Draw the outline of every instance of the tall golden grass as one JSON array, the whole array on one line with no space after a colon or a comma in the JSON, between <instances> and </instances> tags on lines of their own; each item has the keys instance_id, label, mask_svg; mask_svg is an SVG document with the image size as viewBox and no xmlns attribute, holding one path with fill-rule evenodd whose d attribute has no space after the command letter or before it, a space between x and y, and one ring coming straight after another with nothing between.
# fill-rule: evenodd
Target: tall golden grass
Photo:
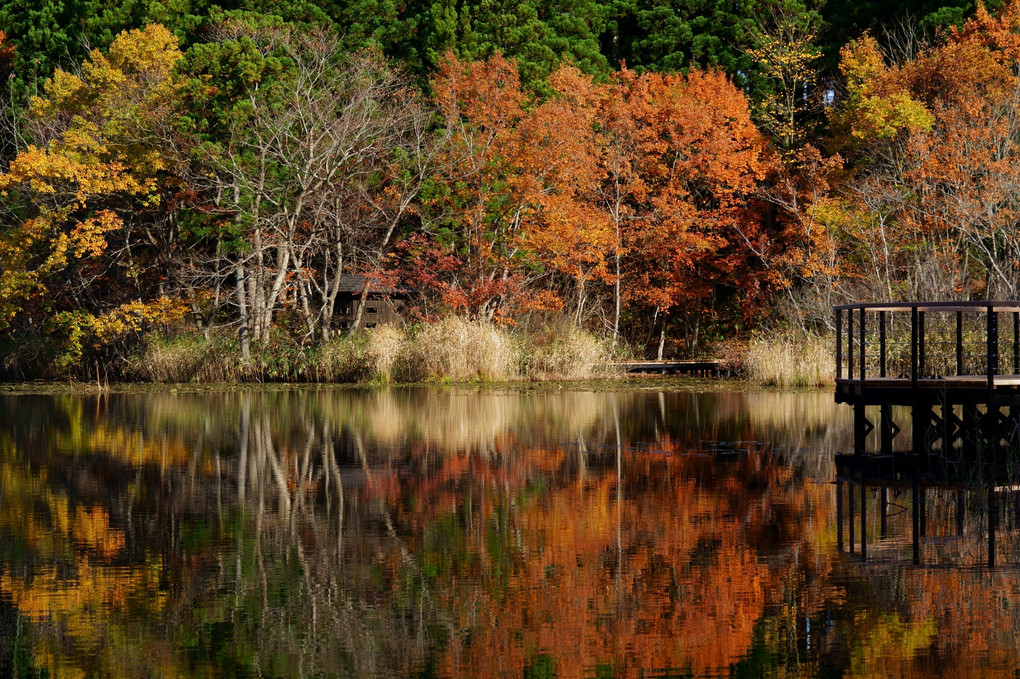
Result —
<instances>
[{"instance_id":1,"label":"tall golden grass","mask_svg":"<svg viewBox=\"0 0 1020 679\"><path fill-rule=\"evenodd\" d=\"M749 344L744 359L744 367L749 379L765 384L786 387L826 386L833 384L834 376L833 339L829 337L810 334L779 334L772 336L764 336L753 339Z\"/></svg>"},{"instance_id":2,"label":"tall golden grass","mask_svg":"<svg viewBox=\"0 0 1020 679\"><path fill-rule=\"evenodd\" d=\"M467 320L454 315L420 328L407 336L403 355L401 375L407 382L433 381L447 379L455 381L482 380L494 381L520 378L513 340L506 329L488 322Z\"/></svg>"},{"instance_id":3,"label":"tall golden grass","mask_svg":"<svg viewBox=\"0 0 1020 679\"><path fill-rule=\"evenodd\" d=\"M612 349L608 342L568 322L539 332L525 333L521 338L522 372L533 379L587 379L606 374L606 366L612 359Z\"/></svg>"},{"instance_id":4,"label":"tall golden grass","mask_svg":"<svg viewBox=\"0 0 1020 679\"><path fill-rule=\"evenodd\" d=\"M129 377L157 383L218 382L241 381L244 377L244 371L229 343L215 340L207 341L198 335L167 338L158 338L149 342L142 354L128 360L126 368Z\"/></svg>"},{"instance_id":5,"label":"tall golden grass","mask_svg":"<svg viewBox=\"0 0 1020 679\"><path fill-rule=\"evenodd\" d=\"M611 356L608 343L568 323L532 330L515 329L487 322L453 316L407 330L396 326L383 326L335 338L304 349L277 336L264 345L252 347L252 359L243 362L236 339L224 336L207 341L197 334L155 339L125 365L125 377L160 383L270 381L295 381L329 383L447 382L582 379L598 376Z\"/></svg>"}]
</instances>

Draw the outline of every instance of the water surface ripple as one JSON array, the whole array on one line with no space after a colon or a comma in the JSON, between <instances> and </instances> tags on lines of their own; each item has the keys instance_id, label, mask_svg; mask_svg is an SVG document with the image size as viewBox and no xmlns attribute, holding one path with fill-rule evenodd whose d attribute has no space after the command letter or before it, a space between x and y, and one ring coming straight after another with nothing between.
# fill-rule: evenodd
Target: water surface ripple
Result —
<instances>
[{"instance_id":1,"label":"water surface ripple","mask_svg":"<svg viewBox=\"0 0 1020 679\"><path fill-rule=\"evenodd\" d=\"M109 677L584 677L1013 676L1020 628L1015 513L1003 515L1000 567L981 567L981 518L976 507L962 536L934 490L930 495L924 566L912 565L905 499L893 496L885 537L871 524L870 560L838 551L833 454L850 449L850 411L835 405L830 393L730 393L537 391L405 388L384 390L301 390L1 397L0 411L0 676Z\"/></svg>"}]
</instances>

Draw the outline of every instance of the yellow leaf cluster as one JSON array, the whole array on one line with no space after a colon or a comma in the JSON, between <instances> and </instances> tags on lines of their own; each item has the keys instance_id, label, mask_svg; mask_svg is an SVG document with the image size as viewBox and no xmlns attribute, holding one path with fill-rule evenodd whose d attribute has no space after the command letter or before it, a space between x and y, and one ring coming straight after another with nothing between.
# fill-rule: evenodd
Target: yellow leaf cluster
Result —
<instances>
[{"instance_id":1,"label":"yellow leaf cluster","mask_svg":"<svg viewBox=\"0 0 1020 679\"><path fill-rule=\"evenodd\" d=\"M832 118L836 126L846 129L852 138L861 141L890 139L902 130L913 131L928 131L935 125L935 116L923 103L915 99L901 80L899 69L886 66L881 48L873 37L867 35L860 39L850 42L841 51L840 70L846 81L847 95L845 103Z\"/></svg>"},{"instance_id":2,"label":"yellow leaf cluster","mask_svg":"<svg viewBox=\"0 0 1020 679\"><path fill-rule=\"evenodd\" d=\"M184 317L188 312L188 306L180 301L164 296L150 302L134 301L122 305L104 315L92 317L89 324L97 340L101 343L111 340L126 333L141 331L145 325L174 323Z\"/></svg>"}]
</instances>

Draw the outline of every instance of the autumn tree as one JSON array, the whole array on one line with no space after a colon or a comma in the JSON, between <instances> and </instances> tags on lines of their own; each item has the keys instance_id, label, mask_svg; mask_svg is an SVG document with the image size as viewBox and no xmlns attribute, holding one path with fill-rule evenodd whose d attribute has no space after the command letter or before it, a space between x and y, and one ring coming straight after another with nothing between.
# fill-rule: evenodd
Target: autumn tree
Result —
<instances>
[{"instance_id":1,"label":"autumn tree","mask_svg":"<svg viewBox=\"0 0 1020 679\"><path fill-rule=\"evenodd\" d=\"M619 97L627 114L633 119L629 132L634 136L628 148L633 152L623 187L629 210L621 235L626 254L623 267L624 302L659 319L659 353L661 357L665 335L665 316L681 316L688 351L696 350L700 325L716 294L754 281L748 270L735 274L748 255L733 228L755 216L747 211L747 200L765 174L764 141L750 119L747 100L722 73L694 71L685 76L649 74L641 76L626 70L617 75L610 96Z\"/></svg>"},{"instance_id":2,"label":"autumn tree","mask_svg":"<svg viewBox=\"0 0 1020 679\"><path fill-rule=\"evenodd\" d=\"M179 307L165 296L165 253L173 237L165 233L165 200L175 183L177 160L172 144L166 143L169 117L180 81L173 71L181 56L176 38L159 25L120 35L106 54L93 50L78 75L58 70L46 85L45 95L31 99L26 130L31 143L14 158L0 178L0 194L5 215L0 244L0 327L7 338L46 337L57 344L55 366L64 369L78 361L89 340L102 344L120 335L179 317Z\"/></svg>"},{"instance_id":3,"label":"autumn tree","mask_svg":"<svg viewBox=\"0 0 1020 679\"><path fill-rule=\"evenodd\" d=\"M508 319L516 307L528 304L528 273L521 247L521 227L529 206L519 186L512 156L516 143L517 127L524 115L526 96L522 91L515 64L498 55L484 61L466 63L449 54L433 82L437 107L442 115L448 140L439 158L437 181L429 196L430 228L437 239L453 250L463 263L456 282L450 288L446 297L448 306L485 319Z\"/></svg>"},{"instance_id":4,"label":"autumn tree","mask_svg":"<svg viewBox=\"0 0 1020 679\"><path fill-rule=\"evenodd\" d=\"M947 299L1017 295L1015 222L1020 215L1015 199L1017 81L1012 69L1017 8L1008 6L995 16L981 9L975 17L940 41L894 60L868 35L844 47L840 68L845 80L845 96L829 113L834 145L850 160L840 186L812 202L815 232L827 236L815 246L817 252L837 252L837 256L820 269L816 282L823 282L833 268L839 276L800 298L802 305L818 311L842 299ZM796 252L809 252L802 247L788 249L781 259L793 263ZM794 283L806 291L810 275ZM798 256L805 266L812 260Z\"/></svg>"},{"instance_id":5,"label":"autumn tree","mask_svg":"<svg viewBox=\"0 0 1020 679\"><path fill-rule=\"evenodd\" d=\"M17 146L14 140L17 135L17 127L11 106L12 102L12 92L9 83L13 74L12 70L15 54L14 46L7 38L5 33L0 29L0 84L0 128L3 132L0 136L0 162L13 157L17 150Z\"/></svg>"},{"instance_id":6,"label":"autumn tree","mask_svg":"<svg viewBox=\"0 0 1020 679\"><path fill-rule=\"evenodd\" d=\"M748 32L750 43L745 49L754 66L754 98L753 109L756 121L786 151L803 144L807 136L809 117L817 111L821 103L816 88L819 76L821 18L817 11L799 3L786 0L772 3L760 8L749 22Z\"/></svg>"},{"instance_id":7,"label":"autumn tree","mask_svg":"<svg viewBox=\"0 0 1020 679\"><path fill-rule=\"evenodd\" d=\"M518 176L514 182L530 207L524 218L522 241L541 263L572 282L573 290L564 290L563 297L573 297L573 321L579 325L583 323L594 285L598 293L605 284L615 284L617 279L611 264L619 248L619 240L611 214L602 200L606 174L604 140L597 126L602 89L574 67L562 67L549 78L555 94L528 112L518 126L514 162Z\"/></svg>"}]
</instances>

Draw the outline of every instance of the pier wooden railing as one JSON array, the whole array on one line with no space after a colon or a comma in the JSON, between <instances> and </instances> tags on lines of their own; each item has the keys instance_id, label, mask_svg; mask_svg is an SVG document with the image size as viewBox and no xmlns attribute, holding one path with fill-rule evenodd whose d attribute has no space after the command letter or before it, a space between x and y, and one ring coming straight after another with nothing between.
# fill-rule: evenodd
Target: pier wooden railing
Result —
<instances>
[{"instance_id":1,"label":"pier wooden railing","mask_svg":"<svg viewBox=\"0 0 1020 679\"><path fill-rule=\"evenodd\" d=\"M849 304L834 307L836 323L836 376L837 392L875 387L894 389L998 388L1020 386L1020 301L979 301L975 302L918 302Z\"/></svg>"}]
</instances>

